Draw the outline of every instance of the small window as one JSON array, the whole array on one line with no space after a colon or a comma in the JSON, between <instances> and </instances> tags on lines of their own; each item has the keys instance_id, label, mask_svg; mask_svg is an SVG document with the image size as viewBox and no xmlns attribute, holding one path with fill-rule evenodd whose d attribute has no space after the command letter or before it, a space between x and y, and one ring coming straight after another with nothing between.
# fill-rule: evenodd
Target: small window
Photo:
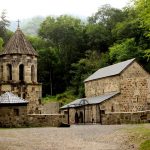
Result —
<instances>
[{"instance_id":1,"label":"small window","mask_svg":"<svg viewBox=\"0 0 150 150\"><path fill-rule=\"evenodd\" d=\"M42 104L42 101L39 97L38 102L39 100L39 104Z\"/></svg>"},{"instance_id":2,"label":"small window","mask_svg":"<svg viewBox=\"0 0 150 150\"><path fill-rule=\"evenodd\" d=\"M114 112L114 106L112 104L111 111L112 112Z\"/></svg>"},{"instance_id":3,"label":"small window","mask_svg":"<svg viewBox=\"0 0 150 150\"><path fill-rule=\"evenodd\" d=\"M101 114L105 114L105 110L101 110Z\"/></svg>"},{"instance_id":4,"label":"small window","mask_svg":"<svg viewBox=\"0 0 150 150\"><path fill-rule=\"evenodd\" d=\"M14 114L15 116L19 116L19 109L14 109Z\"/></svg>"}]
</instances>

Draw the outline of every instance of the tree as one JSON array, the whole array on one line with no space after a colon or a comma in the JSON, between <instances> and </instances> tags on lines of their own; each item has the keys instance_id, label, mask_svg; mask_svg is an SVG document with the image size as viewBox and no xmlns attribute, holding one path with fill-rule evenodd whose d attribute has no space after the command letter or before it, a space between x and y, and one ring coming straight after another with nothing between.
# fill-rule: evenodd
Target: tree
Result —
<instances>
[{"instance_id":1,"label":"tree","mask_svg":"<svg viewBox=\"0 0 150 150\"><path fill-rule=\"evenodd\" d=\"M149 16L150 12L150 1L148 0L135 0L135 5L134 3L136 12L138 14L139 20L141 24L141 27L147 29L147 33L144 33L148 36L150 36L150 14Z\"/></svg>"},{"instance_id":2,"label":"tree","mask_svg":"<svg viewBox=\"0 0 150 150\"><path fill-rule=\"evenodd\" d=\"M87 26L86 32L87 36L87 42L89 46L89 49L93 49L93 48L99 52L104 52L108 51L108 47L113 44L114 40L115 42L115 37L113 36L112 31L115 27L117 23L121 22L125 19L125 15L123 11L119 9L114 8L109 5L105 5L99 8L99 9L93 16L89 17L88 22L89 23Z\"/></svg>"},{"instance_id":3,"label":"tree","mask_svg":"<svg viewBox=\"0 0 150 150\"><path fill-rule=\"evenodd\" d=\"M7 41L8 40L7 31L7 27L8 27L10 22L6 19L6 10L3 10L0 17L1 21L0 19L0 33L1 39L2 37L4 41Z\"/></svg>"},{"instance_id":4,"label":"tree","mask_svg":"<svg viewBox=\"0 0 150 150\"><path fill-rule=\"evenodd\" d=\"M137 46L135 42L135 39L133 38L129 39L124 39L126 40L120 43L116 43L109 49L110 51L109 53L111 61L116 62L118 62L133 58L139 58L143 56L142 51L140 48L140 47Z\"/></svg>"},{"instance_id":5,"label":"tree","mask_svg":"<svg viewBox=\"0 0 150 150\"><path fill-rule=\"evenodd\" d=\"M68 16L64 15L66 16L61 16L56 18L52 17L47 17L43 23L42 22L41 27L39 31L39 35L49 43L49 47L50 46L56 50L56 53L59 63L60 61L58 70L56 67L54 70L55 74L57 71L57 77L60 76L59 80L58 78L54 80L56 81L53 81L58 84L63 83L62 86L63 87L56 91L63 92L66 88L66 87L70 85L70 79L71 77L69 71L71 67L71 64L75 62L80 59L83 54L83 30L84 26L80 19L74 18L70 16Z\"/></svg>"},{"instance_id":6,"label":"tree","mask_svg":"<svg viewBox=\"0 0 150 150\"><path fill-rule=\"evenodd\" d=\"M77 62L72 64L72 67L70 72L72 76L71 85L72 88L74 92L74 94L80 96L78 97L82 97L86 96L84 94L84 83L83 83L85 79L93 73L100 68L105 66L109 64L107 64L109 58L107 54L101 54L101 56L95 51L94 50L92 51L88 50L90 51L86 51L86 57L81 59Z\"/></svg>"}]
</instances>

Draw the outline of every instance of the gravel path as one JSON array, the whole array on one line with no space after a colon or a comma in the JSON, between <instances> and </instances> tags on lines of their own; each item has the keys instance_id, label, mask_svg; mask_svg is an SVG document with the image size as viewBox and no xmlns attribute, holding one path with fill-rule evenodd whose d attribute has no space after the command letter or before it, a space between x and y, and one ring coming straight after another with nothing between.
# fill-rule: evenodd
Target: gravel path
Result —
<instances>
[{"instance_id":1,"label":"gravel path","mask_svg":"<svg viewBox=\"0 0 150 150\"><path fill-rule=\"evenodd\" d=\"M128 135L125 131L124 129L132 128L134 126L132 125L80 125L74 125L69 128L53 128L49 127L43 128L33 128L11 129L0 129L0 150L137 150L135 146L133 145L129 145L128 142Z\"/></svg>"}]
</instances>

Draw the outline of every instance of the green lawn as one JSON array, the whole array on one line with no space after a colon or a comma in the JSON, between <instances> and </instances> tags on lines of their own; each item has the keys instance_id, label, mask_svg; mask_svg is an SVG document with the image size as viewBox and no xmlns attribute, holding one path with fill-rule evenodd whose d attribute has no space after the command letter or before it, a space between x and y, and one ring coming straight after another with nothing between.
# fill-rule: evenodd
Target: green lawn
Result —
<instances>
[{"instance_id":1,"label":"green lawn","mask_svg":"<svg viewBox=\"0 0 150 150\"><path fill-rule=\"evenodd\" d=\"M140 144L140 150L150 150L150 140L146 140Z\"/></svg>"},{"instance_id":2,"label":"green lawn","mask_svg":"<svg viewBox=\"0 0 150 150\"><path fill-rule=\"evenodd\" d=\"M132 142L136 144L137 146L138 144L139 149L137 150L150 150L150 124L142 124L138 126L139 127L133 128L128 130L129 134L130 132L133 138L129 140L131 141L129 142Z\"/></svg>"}]
</instances>

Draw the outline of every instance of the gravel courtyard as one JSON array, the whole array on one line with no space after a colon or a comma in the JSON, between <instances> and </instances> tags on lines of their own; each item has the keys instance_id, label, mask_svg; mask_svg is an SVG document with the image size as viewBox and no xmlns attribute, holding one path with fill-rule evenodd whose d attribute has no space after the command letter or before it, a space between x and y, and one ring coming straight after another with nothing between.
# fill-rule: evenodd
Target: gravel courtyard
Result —
<instances>
[{"instance_id":1,"label":"gravel courtyard","mask_svg":"<svg viewBox=\"0 0 150 150\"><path fill-rule=\"evenodd\" d=\"M134 145L130 143L129 145L128 140L128 134L126 133L126 129L130 129L136 125L74 125L69 128L53 128L49 127L41 128L37 128L5 129L0 129L0 150L128 150L132 149L136 150L138 149Z\"/></svg>"}]
</instances>

